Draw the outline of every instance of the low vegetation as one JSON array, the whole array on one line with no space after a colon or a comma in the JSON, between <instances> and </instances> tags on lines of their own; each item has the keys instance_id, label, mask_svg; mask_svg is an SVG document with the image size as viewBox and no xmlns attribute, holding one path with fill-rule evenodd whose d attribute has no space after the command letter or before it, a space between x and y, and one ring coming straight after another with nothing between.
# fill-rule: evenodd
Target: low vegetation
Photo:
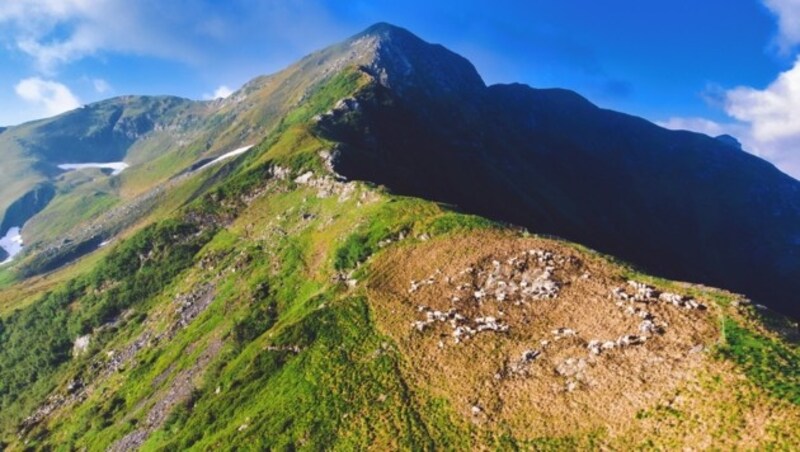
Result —
<instances>
[{"instance_id":1,"label":"low vegetation","mask_svg":"<svg viewBox=\"0 0 800 452\"><path fill-rule=\"evenodd\" d=\"M137 307L167 286L175 276L192 264L194 256L210 235L200 231L195 226L170 220L146 228L114 250L89 274L72 280L45 295L29 307L16 312L0 321L0 411L4 412L3 421L19 420L21 414L31 409L31 397L21 398L25 393L41 395L53 389L55 383L51 378L59 367L71 359L74 339L116 319L126 309Z\"/></svg>"},{"instance_id":2,"label":"low vegetation","mask_svg":"<svg viewBox=\"0 0 800 452\"><path fill-rule=\"evenodd\" d=\"M759 333L744 327L731 318L724 318L724 325L725 343L719 350L720 355L737 363L754 383L765 389L776 398L800 405L800 350L796 347L780 341L774 338L768 338Z\"/></svg>"},{"instance_id":3,"label":"low vegetation","mask_svg":"<svg viewBox=\"0 0 800 452\"><path fill-rule=\"evenodd\" d=\"M715 360L704 349L719 340L717 317L732 305L730 299L701 288L647 278L583 248L529 234L425 200L398 196L365 183L335 181L325 190L297 181L299 175L328 176L320 154L336 144L321 136L309 121L352 93L363 80L354 70L321 85L254 150L219 167L213 175L180 187L187 192L152 219L152 223L118 243L88 269L50 287L45 295L0 320L0 439L0 448L105 450L122 444L147 450L200 450L237 448L267 450L367 449L466 450L483 447L491 449L662 448L694 447L683 431L748 440L755 446L789 447L799 431L797 349L762 335L729 318L721 329L726 337ZM454 349L450 335L420 334L409 326L420 312L408 284L442 269L459 272L467 265L492 265L493 253L514 254L534 247L558 251L570 267L559 274L568 311L549 298L536 306L536 315L524 318L520 307L508 307L505 320L517 322L512 334L466 341ZM508 356L517 357L553 333L542 322L575 323L588 332L600 322L613 333L625 324L607 297L630 276L708 302L709 311L686 313L667 307L659 308L678 334L620 352L617 357L598 356L613 363L606 386L566 389L558 379L549 368L537 380L502 376ZM604 418L575 427L558 411L570 409L589 419L591 401L618 402L614 430L597 426ZM53 395L69 394L70 383L79 379L86 391L58 406L18 437L20 422ZM743 402L733 426L725 420L728 405L710 403L695 415L675 400L695 390L690 400L730 400L717 396L722 392ZM741 420L762 409L779 417L761 432ZM628 400L614 392L628 387L648 388L647 398ZM565 340L565 353L588 354L585 342ZM93 339L84 353L73 353L75 338L89 333ZM653 362L638 380L627 382L625 370ZM445 305L453 299L433 291L424 303ZM552 405L530 404L537 397L551 397Z\"/></svg>"}]
</instances>

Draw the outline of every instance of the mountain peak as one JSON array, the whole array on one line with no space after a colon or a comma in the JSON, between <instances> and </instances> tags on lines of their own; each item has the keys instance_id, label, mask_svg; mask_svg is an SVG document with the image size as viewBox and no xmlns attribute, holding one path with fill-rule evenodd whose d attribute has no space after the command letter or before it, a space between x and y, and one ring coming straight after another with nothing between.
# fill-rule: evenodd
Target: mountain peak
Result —
<instances>
[{"instance_id":1,"label":"mountain peak","mask_svg":"<svg viewBox=\"0 0 800 452\"><path fill-rule=\"evenodd\" d=\"M364 67L383 85L404 94L411 92L421 92L425 94L442 93L448 95L473 93L486 87L474 66L465 58L438 44L430 44L404 28L380 21L346 41L348 48L363 56L368 55Z\"/></svg>"},{"instance_id":2,"label":"mountain peak","mask_svg":"<svg viewBox=\"0 0 800 452\"><path fill-rule=\"evenodd\" d=\"M413 33L406 29L386 22L379 22L370 26L355 36L375 36L388 37L392 35L404 34L416 37Z\"/></svg>"}]
</instances>

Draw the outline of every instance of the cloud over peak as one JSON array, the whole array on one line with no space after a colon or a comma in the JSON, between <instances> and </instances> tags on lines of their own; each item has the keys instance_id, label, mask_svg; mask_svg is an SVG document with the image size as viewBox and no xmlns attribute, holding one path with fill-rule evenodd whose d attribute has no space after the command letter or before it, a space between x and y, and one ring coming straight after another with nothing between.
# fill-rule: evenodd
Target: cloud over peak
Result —
<instances>
[{"instance_id":1,"label":"cloud over peak","mask_svg":"<svg viewBox=\"0 0 800 452\"><path fill-rule=\"evenodd\" d=\"M77 97L64 85L54 81L42 79L38 77L32 77L21 80L15 87L16 94L25 101L41 109L46 116L53 116L79 107L81 104Z\"/></svg>"},{"instance_id":2,"label":"cloud over peak","mask_svg":"<svg viewBox=\"0 0 800 452\"><path fill-rule=\"evenodd\" d=\"M662 126L671 129L691 130L714 136L722 134L729 134L737 137L742 142L744 149L770 161L792 176L800 179L800 57L798 57L793 67L777 76L775 80L763 89L741 86L725 91L721 96L721 107L732 120L728 122L717 122L702 118L672 118L658 123Z\"/></svg>"},{"instance_id":3,"label":"cloud over peak","mask_svg":"<svg viewBox=\"0 0 800 452\"><path fill-rule=\"evenodd\" d=\"M732 121L718 122L700 118L671 118L658 124L667 128L691 130L711 135L730 134L740 139L744 149L770 161L782 170L800 180L800 55L796 55L793 66L780 74L765 88L741 86L726 90L719 88L713 90L713 103L718 104ZM787 54L800 45L800 0L763 0L764 4L775 14L778 22L778 33L776 41L782 53Z\"/></svg>"}]
</instances>

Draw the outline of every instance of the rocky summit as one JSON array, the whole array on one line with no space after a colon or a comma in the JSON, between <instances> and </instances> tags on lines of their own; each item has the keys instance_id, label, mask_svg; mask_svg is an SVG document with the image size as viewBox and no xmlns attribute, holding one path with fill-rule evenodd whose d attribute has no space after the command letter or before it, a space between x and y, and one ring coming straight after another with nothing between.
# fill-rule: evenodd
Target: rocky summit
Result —
<instances>
[{"instance_id":1,"label":"rocky summit","mask_svg":"<svg viewBox=\"0 0 800 452\"><path fill-rule=\"evenodd\" d=\"M0 152L14 171L0 174L1 236L13 233L19 246L0 269L0 450L356 450L795 449L800 441L800 183L742 149L735 137L669 131L639 118L599 108L574 92L517 85L486 85L469 60L391 24L377 24L347 40L311 54L279 73L255 78L225 99L198 101L169 97L125 96L0 131Z\"/></svg>"}]
</instances>

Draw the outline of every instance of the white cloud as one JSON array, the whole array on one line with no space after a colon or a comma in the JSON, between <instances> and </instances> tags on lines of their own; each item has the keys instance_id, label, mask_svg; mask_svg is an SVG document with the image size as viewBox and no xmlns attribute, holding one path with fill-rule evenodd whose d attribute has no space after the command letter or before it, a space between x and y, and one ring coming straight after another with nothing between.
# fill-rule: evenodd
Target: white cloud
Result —
<instances>
[{"instance_id":1,"label":"white cloud","mask_svg":"<svg viewBox=\"0 0 800 452\"><path fill-rule=\"evenodd\" d=\"M796 45L800 43L800 0L764 0L764 4L777 16L779 33L777 39L777 44L782 52L787 53Z\"/></svg>"},{"instance_id":2,"label":"white cloud","mask_svg":"<svg viewBox=\"0 0 800 452\"><path fill-rule=\"evenodd\" d=\"M784 172L800 180L800 135L787 136L785 139L768 141L757 138L754 134L754 127L752 123L742 122L733 120L729 122L718 122L696 117L673 117L663 121L657 121L657 125L673 130L685 130L702 133L713 137L725 134L735 137L741 144L743 150L758 156L772 163Z\"/></svg>"},{"instance_id":3,"label":"white cloud","mask_svg":"<svg viewBox=\"0 0 800 452\"><path fill-rule=\"evenodd\" d=\"M775 80L763 89L746 86L741 86L726 90L714 89L713 101L731 118L731 122L721 123L701 118L671 118L658 124L668 128L691 130L712 135L727 133L736 137L742 142L744 149L771 162L788 174L800 180L800 56L796 56L793 67L777 75ZM787 53L800 43L800 0L763 0L765 4L778 18L778 33L777 42L782 52Z\"/></svg>"},{"instance_id":4,"label":"white cloud","mask_svg":"<svg viewBox=\"0 0 800 452\"><path fill-rule=\"evenodd\" d=\"M9 81L27 77L31 71L45 81L58 79L59 72L69 66L76 66L88 59L99 60L106 64L125 65L141 64L149 69L165 65L163 60L189 65L194 73L214 78L239 81L257 74L280 70L301 55L345 36L345 31L323 0L227 0L224 7L214 0L0 0L0 53L15 53L8 58L15 66L3 68ZM45 115L44 109L22 101L9 89L0 93L0 124L15 124ZM114 85L110 91L88 78L82 79L81 93L88 101L110 92L130 90L127 80L108 80ZM187 95L186 90L177 89L172 94ZM209 93L216 98L226 92ZM121 55L128 57L124 61L116 58ZM78 71L91 73L92 69Z\"/></svg>"},{"instance_id":5,"label":"white cloud","mask_svg":"<svg viewBox=\"0 0 800 452\"><path fill-rule=\"evenodd\" d=\"M97 93L102 94L109 92L112 89L109 83L103 79L96 78L92 80L92 84L94 88Z\"/></svg>"},{"instance_id":6,"label":"white cloud","mask_svg":"<svg viewBox=\"0 0 800 452\"><path fill-rule=\"evenodd\" d=\"M800 178L800 56L792 68L782 73L769 85L763 89L748 87L738 87L726 92L725 110L728 115L748 126L748 144L754 152L771 161L796 178Z\"/></svg>"},{"instance_id":7,"label":"white cloud","mask_svg":"<svg viewBox=\"0 0 800 452\"><path fill-rule=\"evenodd\" d=\"M294 57L298 48L304 52L323 43L328 43L338 27L320 0L306 0L299 2L286 2L282 0L229 0L230 8L220 8L218 3L210 0L0 0L0 40L11 42L13 48L31 57L40 73L53 75L64 65L89 57L113 53L143 55L188 63L208 63L222 44L227 50L241 43L263 42L264 50L276 56L288 51ZM247 54L249 46L239 45L236 49Z\"/></svg>"},{"instance_id":8,"label":"white cloud","mask_svg":"<svg viewBox=\"0 0 800 452\"><path fill-rule=\"evenodd\" d=\"M727 134L734 136L742 143L744 150L759 156L771 162L788 174L800 180L800 57L793 68L779 75L773 83L761 90L750 87L738 87L724 92L723 110L732 119L724 123L696 117L674 117L657 123L663 127L675 130L688 130L702 133L712 136Z\"/></svg>"},{"instance_id":9,"label":"white cloud","mask_svg":"<svg viewBox=\"0 0 800 452\"><path fill-rule=\"evenodd\" d=\"M51 116L59 114L79 107L81 104L77 97L64 85L55 81L46 80L36 77L31 77L20 81L15 87L16 94L25 101L39 107L44 115Z\"/></svg>"},{"instance_id":10,"label":"white cloud","mask_svg":"<svg viewBox=\"0 0 800 452\"><path fill-rule=\"evenodd\" d=\"M655 122L662 127L673 130L687 130L706 134L712 136L716 136L730 133L728 125L709 120L704 118L696 117L673 117L663 121Z\"/></svg>"},{"instance_id":11,"label":"white cloud","mask_svg":"<svg viewBox=\"0 0 800 452\"><path fill-rule=\"evenodd\" d=\"M738 87L726 92L725 111L732 117L752 125L754 137L759 140L767 143L774 142L793 137L800 137L800 58L798 58L793 67L789 70L780 74L775 81L762 90L749 87Z\"/></svg>"},{"instance_id":12,"label":"white cloud","mask_svg":"<svg viewBox=\"0 0 800 452\"><path fill-rule=\"evenodd\" d=\"M229 97L234 91L225 85L221 85L211 94L203 94L203 98L207 100L219 99L223 99Z\"/></svg>"},{"instance_id":13,"label":"white cloud","mask_svg":"<svg viewBox=\"0 0 800 452\"><path fill-rule=\"evenodd\" d=\"M164 4L155 0L142 0L134 2L123 0L16 0L0 2L0 31L13 42L17 49L32 58L41 72L51 74L65 64L106 51L145 55L188 61L197 58L198 51L191 39L196 36L186 32L187 25L193 20L191 14L176 14L180 2Z\"/></svg>"}]
</instances>

